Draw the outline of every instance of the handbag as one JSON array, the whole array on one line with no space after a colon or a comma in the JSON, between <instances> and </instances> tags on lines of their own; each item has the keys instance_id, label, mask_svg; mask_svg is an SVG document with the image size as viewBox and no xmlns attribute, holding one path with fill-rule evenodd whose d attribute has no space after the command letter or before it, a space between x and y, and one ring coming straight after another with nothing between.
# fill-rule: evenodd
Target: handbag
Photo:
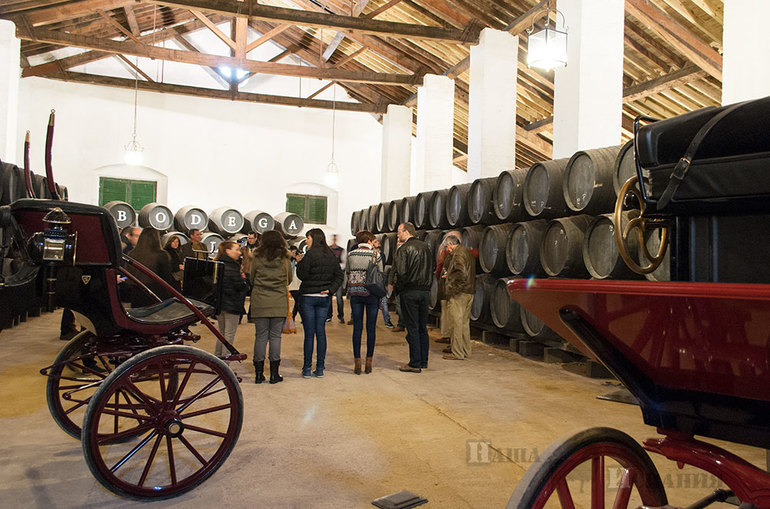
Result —
<instances>
[{"instance_id":1,"label":"handbag","mask_svg":"<svg viewBox=\"0 0 770 509\"><path fill-rule=\"evenodd\" d=\"M365 275L364 286L369 293L379 298L381 298L387 295L387 290L383 273L379 269L374 257L369 263Z\"/></svg>"},{"instance_id":2,"label":"handbag","mask_svg":"<svg viewBox=\"0 0 770 509\"><path fill-rule=\"evenodd\" d=\"M288 288L289 280L288 265L287 268L287 305L288 313L282 328L282 334L297 334L296 324L291 312L291 308L289 305L289 295Z\"/></svg>"}]
</instances>

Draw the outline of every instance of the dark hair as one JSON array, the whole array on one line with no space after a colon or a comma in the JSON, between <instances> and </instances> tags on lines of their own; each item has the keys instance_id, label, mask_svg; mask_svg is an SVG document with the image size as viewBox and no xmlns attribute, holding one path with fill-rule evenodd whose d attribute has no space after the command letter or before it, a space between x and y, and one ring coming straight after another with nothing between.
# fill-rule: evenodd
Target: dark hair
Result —
<instances>
[{"instance_id":1,"label":"dark hair","mask_svg":"<svg viewBox=\"0 0 770 509\"><path fill-rule=\"evenodd\" d=\"M148 260L152 254L162 251L159 231L152 228L146 228L142 230L134 249L130 252L131 258Z\"/></svg>"},{"instance_id":2,"label":"dark hair","mask_svg":"<svg viewBox=\"0 0 770 509\"><path fill-rule=\"evenodd\" d=\"M370 231L366 230L362 230L355 234L355 239L357 244L365 243L369 243L374 242L375 238L374 234Z\"/></svg>"},{"instance_id":3,"label":"dark hair","mask_svg":"<svg viewBox=\"0 0 770 509\"><path fill-rule=\"evenodd\" d=\"M414 224L410 222L404 222L406 223L402 223L403 229L407 232L412 236L414 236L416 232L416 230Z\"/></svg>"},{"instance_id":4,"label":"dark hair","mask_svg":"<svg viewBox=\"0 0 770 509\"><path fill-rule=\"evenodd\" d=\"M298 249L296 245L293 245L289 247L289 251L295 252L299 250Z\"/></svg>"},{"instance_id":5,"label":"dark hair","mask_svg":"<svg viewBox=\"0 0 770 509\"><path fill-rule=\"evenodd\" d=\"M312 245L309 250L314 250L319 249L333 255L333 253L326 242L326 238L324 233L322 229L317 228L313 228L306 232L306 237L312 238Z\"/></svg>"},{"instance_id":6,"label":"dark hair","mask_svg":"<svg viewBox=\"0 0 770 509\"><path fill-rule=\"evenodd\" d=\"M230 241L224 241L219 243L218 247L218 251L213 260L221 260L224 256L228 256L225 251L238 244L236 242Z\"/></svg>"},{"instance_id":7,"label":"dark hair","mask_svg":"<svg viewBox=\"0 0 770 509\"><path fill-rule=\"evenodd\" d=\"M259 245L254 252L254 257L264 257L269 261L281 257L288 257L288 251L286 242L282 235L277 230L270 230L263 234Z\"/></svg>"},{"instance_id":8,"label":"dark hair","mask_svg":"<svg viewBox=\"0 0 770 509\"><path fill-rule=\"evenodd\" d=\"M191 237L194 232L200 232L201 230L197 228L193 228L188 230L188 237Z\"/></svg>"},{"instance_id":9,"label":"dark hair","mask_svg":"<svg viewBox=\"0 0 770 509\"><path fill-rule=\"evenodd\" d=\"M164 249L173 249L171 246L172 242L175 240L179 241L179 245L176 249L181 248L182 243L180 237L176 235L171 235L168 239L165 244Z\"/></svg>"},{"instance_id":10,"label":"dark hair","mask_svg":"<svg viewBox=\"0 0 770 509\"><path fill-rule=\"evenodd\" d=\"M256 231L252 230L248 232L247 235L252 235L256 237L258 237L259 234Z\"/></svg>"}]
</instances>

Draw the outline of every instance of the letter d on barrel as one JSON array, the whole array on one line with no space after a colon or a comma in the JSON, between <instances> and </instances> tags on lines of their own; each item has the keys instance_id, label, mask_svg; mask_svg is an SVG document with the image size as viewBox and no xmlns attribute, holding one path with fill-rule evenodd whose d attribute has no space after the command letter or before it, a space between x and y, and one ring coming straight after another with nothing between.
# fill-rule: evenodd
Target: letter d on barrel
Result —
<instances>
[{"instance_id":1,"label":"letter d on barrel","mask_svg":"<svg viewBox=\"0 0 770 509\"><path fill-rule=\"evenodd\" d=\"M208 225L208 216L202 209L192 206L186 206L179 209L174 216L174 224L177 230L188 232L191 229L205 230Z\"/></svg>"}]
</instances>

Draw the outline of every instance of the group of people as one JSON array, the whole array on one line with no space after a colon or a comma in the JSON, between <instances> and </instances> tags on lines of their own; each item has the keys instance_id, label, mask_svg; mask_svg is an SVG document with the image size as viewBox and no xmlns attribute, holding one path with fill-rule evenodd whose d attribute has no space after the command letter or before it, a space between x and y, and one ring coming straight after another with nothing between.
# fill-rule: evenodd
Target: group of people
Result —
<instances>
[{"instance_id":1,"label":"group of people","mask_svg":"<svg viewBox=\"0 0 770 509\"><path fill-rule=\"evenodd\" d=\"M370 230L356 233L356 246L347 255L343 268L343 250L336 245L336 237L330 247L321 228L313 228L306 233L304 250L290 247L278 231L269 231L260 236L251 231L244 246L232 241L220 242L215 259L224 263L221 311L217 317L219 329L228 342L233 343L238 325L245 314L255 327L254 355L255 383L265 382L265 361L269 362L270 384L281 382L281 337L287 317L301 316L304 334L302 377L324 377L327 343L325 328L333 313L332 297L337 296L337 318L344 324L343 287L350 303L352 324L353 373L372 373L378 311L382 310L387 326L392 328L386 298L372 294L367 288L367 272L373 264L379 272L385 270L378 241ZM427 367L429 347L427 328L429 293L433 277L433 256L426 244L415 237L415 228L410 222L398 226L398 244L388 282L389 289L396 297L399 322L406 330L406 339L409 346L409 361L400 367L400 371L419 372ZM443 243L443 255L437 268L446 320L442 320L442 336L452 338L444 358L465 359L470 355L469 313L475 286L475 259L463 246L458 232L448 232ZM147 267L174 288L180 288L185 257L204 258L208 255L198 230L190 231L190 242L182 245L180 237L172 235L162 247L158 230L127 227L121 234L126 254ZM144 292L131 292L131 306L145 306L155 301ZM159 284L136 272L135 276L156 294L165 294ZM217 342L215 354L226 360L228 353L221 342ZM366 351L362 362L362 337L366 329ZM250 297L248 311L245 306L246 296ZM296 304L290 310L290 295Z\"/></svg>"}]
</instances>

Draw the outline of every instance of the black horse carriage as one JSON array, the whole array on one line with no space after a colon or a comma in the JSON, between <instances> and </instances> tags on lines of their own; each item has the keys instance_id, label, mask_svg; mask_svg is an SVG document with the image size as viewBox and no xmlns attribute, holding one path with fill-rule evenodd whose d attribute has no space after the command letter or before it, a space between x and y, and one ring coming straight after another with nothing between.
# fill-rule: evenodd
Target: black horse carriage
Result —
<instances>
[{"instance_id":1,"label":"black horse carriage","mask_svg":"<svg viewBox=\"0 0 770 509\"><path fill-rule=\"evenodd\" d=\"M184 344L201 339L188 328L200 321L231 352L224 360L242 361L247 357L230 345L208 318L218 312L222 272L221 262L188 259L185 264L184 296L139 263L123 255L116 223L108 211L102 207L59 200L50 165L50 142L53 126L50 122L47 162L49 190L54 199L23 198L0 208L0 226L6 240L4 257L14 257L15 272L0 283L0 324L8 324L12 314L27 310L65 308L72 309L85 329L67 344L52 365L40 370L47 378L46 397L52 417L66 433L81 440L86 461L95 478L111 492L136 499L158 499L174 497L195 487L212 475L225 461L238 440L243 418L243 402L238 379L223 360L203 350ZM151 295L153 304L133 308L123 303L122 290L128 287ZM166 292L162 299L142 282L152 281ZM34 196L26 163L28 195ZM28 142L25 147L25 163L28 159Z\"/></svg>"},{"instance_id":2,"label":"black horse carriage","mask_svg":"<svg viewBox=\"0 0 770 509\"><path fill-rule=\"evenodd\" d=\"M586 430L552 445L525 474L508 503L510 509L636 507L672 509L658 472L647 451L708 472L727 485L686 506L694 509L729 500L743 509L770 509L770 473L713 444L696 439L696 435L770 449L770 162L770 97L721 108L708 108L663 121L635 125L637 176L626 182L618 196L615 211L615 231L619 254L634 271L647 275L665 263L672 281L515 280L508 283L511 296L578 348L605 364L638 400L645 423L655 427L663 437L646 439L641 446L624 432L604 427ZM630 216L623 214L624 206L639 209Z\"/></svg>"}]
</instances>

